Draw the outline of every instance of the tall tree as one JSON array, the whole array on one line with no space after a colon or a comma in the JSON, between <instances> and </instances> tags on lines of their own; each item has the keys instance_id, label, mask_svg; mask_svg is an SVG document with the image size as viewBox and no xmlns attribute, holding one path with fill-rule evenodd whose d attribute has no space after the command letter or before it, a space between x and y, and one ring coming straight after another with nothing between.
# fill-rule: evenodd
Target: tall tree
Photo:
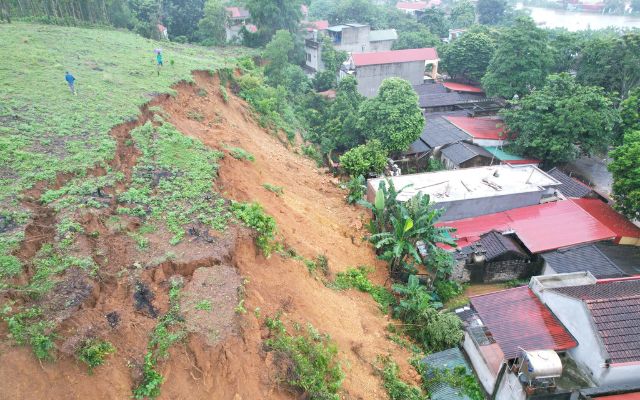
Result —
<instances>
[{"instance_id":1,"label":"tall tree","mask_svg":"<svg viewBox=\"0 0 640 400\"><path fill-rule=\"evenodd\" d=\"M451 10L450 16L451 24L451 28L465 28L471 26L475 21L476 16L475 12L475 8L471 2L467 0L462 0L455 3Z\"/></svg>"},{"instance_id":2,"label":"tall tree","mask_svg":"<svg viewBox=\"0 0 640 400\"><path fill-rule=\"evenodd\" d=\"M621 128L623 132L634 131L640 131L640 87L633 90L628 98L623 101L620 108L621 124Z\"/></svg>"},{"instance_id":3,"label":"tall tree","mask_svg":"<svg viewBox=\"0 0 640 400\"><path fill-rule=\"evenodd\" d=\"M334 2L333 8L329 14L328 19L330 23L335 24L349 22L356 22L369 24L372 29L379 29L383 27L385 23L385 16L383 10L379 7L375 5L369 0L342 0Z\"/></svg>"},{"instance_id":4,"label":"tall tree","mask_svg":"<svg viewBox=\"0 0 640 400\"><path fill-rule=\"evenodd\" d=\"M491 25L495 25L501 23L505 17L505 13L507 9L507 4L506 0L478 0L477 4L477 8L479 23L484 24Z\"/></svg>"},{"instance_id":5,"label":"tall tree","mask_svg":"<svg viewBox=\"0 0 640 400\"><path fill-rule=\"evenodd\" d=\"M420 26L420 29L413 31L400 31L398 34L398 39L394 42L393 47L394 50L405 49L410 49L430 47L434 47L437 45L441 44L439 37L430 32L425 26Z\"/></svg>"},{"instance_id":6,"label":"tall tree","mask_svg":"<svg viewBox=\"0 0 640 400\"><path fill-rule=\"evenodd\" d=\"M258 35L262 44L267 43L277 30L286 30L293 34L298 33L299 23L302 17L301 10L301 0L247 0L246 5L255 24L258 28Z\"/></svg>"},{"instance_id":7,"label":"tall tree","mask_svg":"<svg viewBox=\"0 0 640 400\"><path fill-rule=\"evenodd\" d=\"M204 8L205 0L164 0L163 5L163 10L168 30L172 37L183 36L190 40L195 39L195 33L198 27L198 23L202 18L204 14Z\"/></svg>"},{"instance_id":8,"label":"tall tree","mask_svg":"<svg viewBox=\"0 0 640 400\"><path fill-rule=\"evenodd\" d=\"M359 108L365 98L357 91L357 82L355 78L349 76L339 80L336 98L328 108L325 120L320 132L319 142L324 153L327 153L333 150L341 151L345 151L360 144L364 143L364 138L358 127Z\"/></svg>"},{"instance_id":9,"label":"tall tree","mask_svg":"<svg viewBox=\"0 0 640 400\"><path fill-rule=\"evenodd\" d=\"M475 82L479 82L486 72L495 51L495 42L488 34L478 31L469 31L460 38L454 41L443 51L442 60L442 67L451 76L455 78L467 80Z\"/></svg>"},{"instance_id":10,"label":"tall tree","mask_svg":"<svg viewBox=\"0 0 640 400\"><path fill-rule=\"evenodd\" d=\"M204 16L198 23L198 36L204 45L221 45L225 43L226 37L225 27L228 17L224 4L219 0L207 0L204 9Z\"/></svg>"},{"instance_id":11,"label":"tall tree","mask_svg":"<svg viewBox=\"0 0 640 400\"><path fill-rule=\"evenodd\" d=\"M640 130L630 130L625 133L623 144L610 153L613 160L608 167L613 176L613 196L616 202L615 207L626 216L633 219L640 219Z\"/></svg>"},{"instance_id":12,"label":"tall tree","mask_svg":"<svg viewBox=\"0 0 640 400\"><path fill-rule=\"evenodd\" d=\"M278 30L265 48L264 57L268 62L265 68L265 75L269 84L275 87L284 83L286 77L285 74L286 69L289 64L289 53L293 51L294 45L292 35L286 30Z\"/></svg>"},{"instance_id":13,"label":"tall tree","mask_svg":"<svg viewBox=\"0 0 640 400\"><path fill-rule=\"evenodd\" d=\"M574 71L576 69L577 59L582 49L583 44L582 35L578 33L569 31L562 29L557 29L553 30L549 30L549 36L553 57L553 64L550 70L555 73Z\"/></svg>"},{"instance_id":14,"label":"tall tree","mask_svg":"<svg viewBox=\"0 0 640 400\"><path fill-rule=\"evenodd\" d=\"M502 31L498 38L495 53L488 66L486 75L482 78L482 83L487 93L492 96L500 96L504 98L511 98L516 94L521 97L534 89L542 86L551 66L552 56L548 43L547 33L541 29L537 28L532 19L527 17L519 17L514 25Z\"/></svg>"},{"instance_id":15,"label":"tall tree","mask_svg":"<svg viewBox=\"0 0 640 400\"><path fill-rule=\"evenodd\" d=\"M443 10L439 8L427 8L424 12L420 18L419 22L425 25L429 30L431 32L441 37L448 37L449 24L445 14Z\"/></svg>"},{"instance_id":16,"label":"tall tree","mask_svg":"<svg viewBox=\"0 0 640 400\"><path fill-rule=\"evenodd\" d=\"M425 121L418 104L418 97L408 81L398 78L388 78L383 81L376 97L369 99L362 103L359 113L360 115L358 127L370 139L378 138L389 152L405 151L409 145L419 137L422 132Z\"/></svg>"},{"instance_id":17,"label":"tall tree","mask_svg":"<svg viewBox=\"0 0 640 400\"><path fill-rule=\"evenodd\" d=\"M588 41L579 59L577 70L577 79L584 84L598 85L611 92L616 91L624 100L628 95L630 90L640 85L640 32L629 32L621 36L615 35L599 35Z\"/></svg>"},{"instance_id":18,"label":"tall tree","mask_svg":"<svg viewBox=\"0 0 640 400\"><path fill-rule=\"evenodd\" d=\"M591 155L597 152L605 151L612 138L612 132L619 117L610 100L599 87L579 85L570 74L563 73L549 76L544 87L519 100L511 102L512 107L502 111L504 121L509 133L515 137L514 144L515 149L525 155L543 160L546 165L554 165L571 161L581 155Z\"/></svg>"}]
</instances>

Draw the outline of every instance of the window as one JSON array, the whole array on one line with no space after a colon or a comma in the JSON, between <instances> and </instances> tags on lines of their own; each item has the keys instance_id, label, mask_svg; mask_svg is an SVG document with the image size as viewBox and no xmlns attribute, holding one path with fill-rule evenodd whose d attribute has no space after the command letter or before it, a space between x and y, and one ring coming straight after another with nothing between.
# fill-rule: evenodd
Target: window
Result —
<instances>
[{"instance_id":1,"label":"window","mask_svg":"<svg viewBox=\"0 0 640 400\"><path fill-rule=\"evenodd\" d=\"M306 53L306 59L309 63L311 60L311 55L310 53Z\"/></svg>"}]
</instances>

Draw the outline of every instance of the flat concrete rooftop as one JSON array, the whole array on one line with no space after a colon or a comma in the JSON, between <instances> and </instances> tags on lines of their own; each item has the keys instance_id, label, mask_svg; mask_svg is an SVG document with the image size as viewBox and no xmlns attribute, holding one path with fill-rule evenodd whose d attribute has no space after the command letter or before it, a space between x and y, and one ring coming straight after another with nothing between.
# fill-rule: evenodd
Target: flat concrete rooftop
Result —
<instances>
[{"instance_id":1,"label":"flat concrete rooftop","mask_svg":"<svg viewBox=\"0 0 640 400\"><path fill-rule=\"evenodd\" d=\"M543 191L547 188L557 186L561 183L540 169L532 165L498 165L490 166L433 172L429 173L413 174L396 177L369 179L368 183L370 190L377 191L381 182L387 179L392 180L397 190L409 185L397 198L401 201L407 201L418 193L428 194L434 203L501 196L522 193Z\"/></svg>"}]
</instances>

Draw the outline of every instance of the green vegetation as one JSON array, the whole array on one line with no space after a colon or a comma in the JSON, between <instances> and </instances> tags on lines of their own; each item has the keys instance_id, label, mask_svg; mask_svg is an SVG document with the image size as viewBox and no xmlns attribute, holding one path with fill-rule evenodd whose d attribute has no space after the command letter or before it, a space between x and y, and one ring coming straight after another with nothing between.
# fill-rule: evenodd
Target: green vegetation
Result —
<instances>
[{"instance_id":1,"label":"green vegetation","mask_svg":"<svg viewBox=\"0 0 640 400\"><path fill-rule=\"evenodd\" d=\"M383 171L387 163L387 153L382 144L378 139L372 139L365 144L354 147L343 154L340 158L340 166L351 176L364 176L370 173L378 174Z\"/></svg>"},{"instance_id":2,"label":"green vegetation","mask_svg":"<svg viewBox=\"0 0 640 400\"><path fill-rule=\"evenodd\" d=\"M196 304L194 308L197 310L206 311L210 312L213 308L211 300L207 299L203 299Z\"/></svg>"},{"instance_id":3,"label":"green vegetation","mask_svg":"<svg viewBox=\"0 0 640 400\"><path fill-rule=\"evenodd\" d=\"M452 280L437 280L434 284L435 292L442 303L446 303L450 300L459 296L464 292L464 288L461 284L456 281Z\"/></svg>"},{"instance_id":4,"label":"green vegetation","mask_svg":"<svg viewBox=\"0 0 640 400\"><path fill-rule=\"evenodd\" d=\"M613 188L617 209L630 218L637 218L640 214L640 130L625 132L623 144L611 153L613 160L608 169L612 172L614 181Z\"/></svg>"},{"instance_id":5,"label":"green vegetation","mask_svg":"<svg viewBox=\"0 0 640 400\"><path fill-rule=\"evenodd\" d=\"M313 326L309 325L304 333L296 324L296 334L290 334L286 329L278 314L273 318L266 318L266 324L271 335L264 341L268 351L276 351L277 357L281 360L280 365L285 365L278 378L284 383L301 392L312 400L337 400L341 397L337 394L345 375L337 358L338 350L327 335L320 334Z\"/></svg>"},{"instance_id":6,"label":"green vegetation","mask_svg":"<svg viewBox=\"0 0 640 400\"><path fill-rule=\"evenodd\" d=\"M135 399L154 398L158 397L160 393L160 389L164 379L156 369L158 361L168 358L168 350L174 344L184 339L187 333L181 313L180 306L180 293L182 286L182 282L177 280L170 281L169 298L169 309L166 314L162 316L151 334L148 344L148 350L144 358L143 371L143 376L137 387L133 389L133 395Z\"/></svg>"},{"instance_id":7,"label":"green vegetation","mask_svg":"<svg viewBox=\"0 0 640 400\"><path fill-rule=\"evenodd\" d=\"M256 244L261 250L265 257L270 257L273 251L277 251L281 246L276 240L277 229L275 219L265 213L262 207L257 203L248 203L232 202L231 207L235 216L247 226L257 231Z\"/></svg>"},{"instance_id":8,"label":"green vegetation","mask_svg":"<svg viewBox=\"0 0 640 400\"><path fill-rule=\"evenodd\" d=\"M394 309L394 316L404 321L403 332L413 339L424 348L434 352L444 350L457 345L464 338L460 320L456 315L449 313L441 313L436 309L433 295L420 283L415 275L411 275L406 285L398 284L394 285L394 291L403 297Z\"/></svg>"},{"instance_id":9,"label":"green vegetation","mask_svg":"<svg viewBox=\"0 0 640 400\"><path fill-rule=\"evenodd\" d=\"M283 187L275 185L269 184L270 183L266 183L262 185L265 189L277 195L278 196L282 196L284 193Z\"/></svg>"},{"instance_id":10,"label":"green vegetation","mask_svg":"<svg viewBox=\"0 0 640 400\"><path fill-rule=\"evenodd\" d=\"M92 338L91 338L84 341L77 352L78 361L79 360L87 364L89 368L89 374L92 374L94 368L103 365L107 356L115 352L115 347L110 342Z\"/></svg>"},{"instance_id":11,"label":"green vegetation","mask_svg":"<svg viewBox=\"0 0 640 400\"><path fill-rule=\"evenodd\" d=\"M494 40L489 32L485 32L481 29L476 29L467 32L460 38L454 41L448 46L445 49L442 56L442 68L448 72L454 79L467 79L475 82L479 82L485 74L495 51L495 44Z\"/></svg>"},{"instance_id":12,"label":"green vegetation","mask_svg":"<svg viewBox=\"0 0 640 400\"><path fill-rule=\"evenodd\" d=\"M6 305L2 311L2 318L6 322L11 339L18 345L30 345L34 354L38 359L45 360L52 360L55 347L54 341L57 337L53 330L55 326L53 322L44 320L43 310L36 307L25 309L15 314L9 315L13 309L8 305Z\"/></svg>"},{"instance_id":13,"label":"green vegetation","mask_svg":"<svg viewBox=\"0 0 640 400\"><path fill-rule=\"evenodd\" d=\"M238 147L225 147L225 148L234 159L241 160L246 160L251 162L255 162L255 157L250 153L243 149Z\"/></svg>"},{"instance_id":14,"label":"green vegetation","mask_svg":"<svg viewBox=\"0 0 640 400\"><path fill-rule=\"evenodd\" d=\"M350 179L346 185L346 189L348 190L348 194L346 200L348 204L354 204L362 200L366 193L366 181L363 175L358 175Z\"/></svg>"},{"instance_id":15,"label":"green vegetation","mask_svg":"<svg viewBox=\"0 0 640 400\"><path fill-rule=\"evenodd\" d=\"M197 222L218 230L223 230L230 215L227 211L225 200L211 191L211 183L216 177L218 167L217 162L223 155L219 152L213 151L207 148L200 142L183 135L170 124L165 123L157 127L149 123L132 131L132 136L141 154L135 167L131 186L117 198L123 205L118 212L165 224L167 228L173 235L171 243L175 244L181 241L185 234L185 225Z\"/></svg>"},{"instance_id":16,"label":"green vegetation","mask_svg":"<svg viewBox=\"0 0 640 400\"><path fill-rule=\"evenodd\" d=\"M428 397L421 392L420 388L410 385L400 379L399 374L399 369L396 363L392 361L390 357L383 357L379 356L378 361L381 365L379 368L379 372L383 379L383 385L390 399L391 400L426 400Z\"/></svg>"},{"instance_id":17,"label":"green vegetation","mask_svg":"<svg viewBox=\"0 0 640 400\"><path fill-rule=\"evenodd\" d=\"M484 400L485 397L478 381L472 372L467 371L466 366L457 366L453 370L445 369L431 369L428 377L424 380L423 385L425 388L432 387L439 384L445 384L455 389L459 389L461 393L467 396L472 400Z\"/></svg>"},{"instance_id":18,"label":"green vegetation","mask_svg":"<svg viewBox=\"0 0 640 400\"><path fill-rule=\"evenodd\" d=\"M372 297L379 305L382 311L386 313L388 311L389 307L395 304L395 297L383 286L375 285L368 279L368 275L372 270L364 265L357 268L348 268L346 271L338 273L334 281L330 286L338 290L352 289L356 289L362 292L369 293Z\"/></svg>"},{"instance_id":19,"label":"green vegetation","mask_svg":"<svg viewBox=\"0 0 640 400\"><path fill-rule=\"evenodd\" d=\"M567 73L548 76L544 86L520 100L512 102L512 108L503 110L505 124L509 131L517 135L514 141L514 148L522 154L543 160L546 165L555 165L569 162L582 155L591 155L603 153L611 142L614 127L618 121L619 117L611 102L602 89L594 86L583 86Z\"/></svg>"}]
</instances>

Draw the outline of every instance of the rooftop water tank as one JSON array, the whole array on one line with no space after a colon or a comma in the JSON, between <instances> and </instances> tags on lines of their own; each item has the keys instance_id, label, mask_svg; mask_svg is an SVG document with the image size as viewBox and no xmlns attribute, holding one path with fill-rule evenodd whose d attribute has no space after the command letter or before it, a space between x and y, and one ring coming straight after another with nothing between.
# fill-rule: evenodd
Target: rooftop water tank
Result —
<instances>
[{"instance_id":1,"label":"rooftop water tank","mask_svg":"<svg viewBox=\"0 0 640 400\"><path fill-rule=\"evenodd\" d=\"M538 379L555 378L562 376L562 365L559 355L553 350L537 350L533 351L523 351L523 361L520 370L521 373L530 381Z\"/></svg>"}]
</instances>

